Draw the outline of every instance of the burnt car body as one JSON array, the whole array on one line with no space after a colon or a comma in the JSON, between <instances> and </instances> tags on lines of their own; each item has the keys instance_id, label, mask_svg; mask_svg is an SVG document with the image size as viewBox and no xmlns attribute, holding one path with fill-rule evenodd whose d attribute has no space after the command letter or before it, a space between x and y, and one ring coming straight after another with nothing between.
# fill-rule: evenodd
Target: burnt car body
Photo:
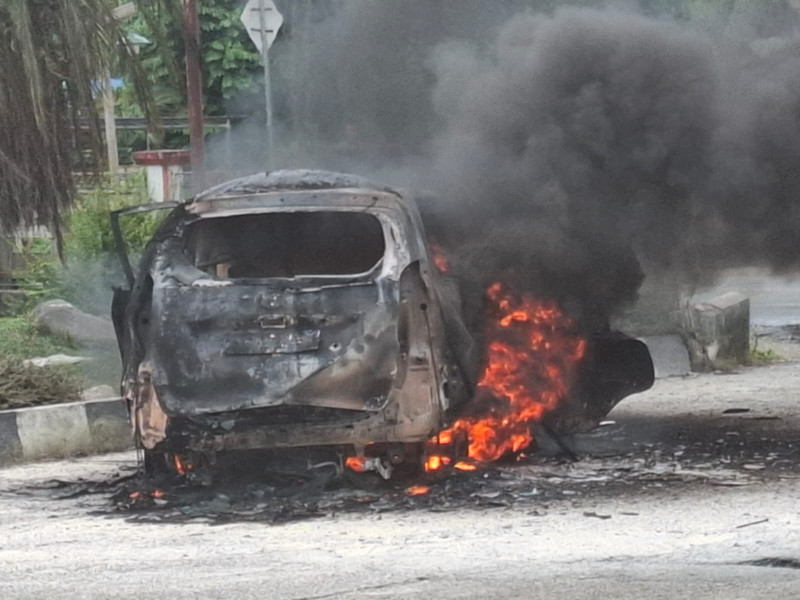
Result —
<instances>
[{"instance_id":1,"label":"burnt car body","mask_svg":"<svg viewBox=\"0 0 800 600\"><path fill-rule=\"evenodd\" d=\"M457 292L431 264L419 214L413 200L359 178L322 172L289 171L245 177L211 189L174 209L144 251L137 274L127 267L130 290L117 290L112 311L123 361L122 393L128 403L137 444L150 453L215 452L231 450L309 446L342 446L360 452L365 444L405 444L424 441L441 429L450 412L470 396L469 374L475 372L478 352L459 316ZM119 211L111 220L120 242Z\"/></svg>"},{"instance_id":2,"label":"burnt car body","mask_svg":"<svg viewBox=\"0 0 800 600\"><path fill-rule=\"evenodd\" d=\"M126 214L155 208L156 204L113 212L112 223L129 286L115 291L112 313L123 362L122 393L127 402L137 446L145 451L146 461L169 464L175 456L203 457L213 463L218 454L244 450L319 448L334 450L339 457L370 456L372 468L387 476L384 464L417 460L423 444L452 421L473 395L482 357L479 343L465 325L457 282L434 267L421 217L412 197L353 176L314 171L283 171L240 178L204 192L183 204L157 205L172 210L144 251L135 274L127 259L119 219ZM565 432L590 430L624 397L652 386L653 366L644 344L617 333L590 338L585 364L574 392L548 419L551 430Z\"/></svg>"}]
</instances>

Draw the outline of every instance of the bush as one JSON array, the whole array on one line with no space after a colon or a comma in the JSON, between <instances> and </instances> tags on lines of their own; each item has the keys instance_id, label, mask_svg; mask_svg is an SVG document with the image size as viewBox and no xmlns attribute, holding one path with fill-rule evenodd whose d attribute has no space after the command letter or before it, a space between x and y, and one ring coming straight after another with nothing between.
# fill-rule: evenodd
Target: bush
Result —
<instances>
[{"instance_id":1,"label":"bush","mask_svg":"<svg viewBox=\"0 0 800 600\"><path fill-rule=\"evenodd\" d=\"M80 195L78 201L67 219L67 234L65 240L65 248L68 260L104 259L115 254L115 245L109 219L110 212L129 206L148 203L144 173L137 173L115 183L105 181ZM140 253L165 215L161 211L153 213L144 213L123 218L121 223L124 237L131 253Z\"/></svg>"},{"instance_id":2,"label":"bush","mask_svg":"<svg viewBox=\"0 0 800 600\"><path fill-rule=\"evenodd\" d=\"M24 268L13 273L14 278L27 297L27 302L20 306L21 312L26 312L41 301L57 297L59 292L58 274L61 266L55 255L52 241L44 238L33 238L22 250L22 260Z\"/></svg>"},{"instance_id":3,"label":"bush","mask_svg":"<svg viewBox=\"0 0 800 600\"><path fill-rule=\"evenodd\" d=\"M759 348L759 337L755 334L751 339L751 345L747 359L745 364L752 366L765 366L776 362L780 362L784 360L782 356L769 347L765 348Z\"/></svg>"},{"instance_id":4,"label":"bush","mask_svg":"<svg viewBox=\"0 0 800 600\"><path fill-rule=\"evenodd\" d=\"M109 219L110 212L129 206L148 202L143 173L138 173L118 182L106 181L81 193L76 205L66 219L65 248L66 264L61 264L54 253L52 240L34 238L23 252L24 268L13 275L29 298L26 311L46 299L61 298L92 314L108 316L113 286L124 284L123 272L117 256ZM121 222L124 237L134 266L145 246L166 215L167 210L124 217Z\"/></svg>"}]
</instances>

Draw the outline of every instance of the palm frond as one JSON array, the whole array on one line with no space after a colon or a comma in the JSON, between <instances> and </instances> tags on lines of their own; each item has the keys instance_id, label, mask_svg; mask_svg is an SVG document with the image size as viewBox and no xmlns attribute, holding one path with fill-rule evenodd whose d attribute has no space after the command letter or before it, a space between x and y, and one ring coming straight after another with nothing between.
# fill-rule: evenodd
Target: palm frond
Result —
<instances>
[{"instance_id":1,"label":"palm frond","mask_svg":"<svg viewBox=\"0 0 800 600\"><path fill-rule=\"evenodd\" d=\"M113 16L116 0L5 0L0 6L0 107L0 233L11 233L20 227L44 225L50 228L56 239L60 240L61 216L71 203L74 193L72 172L87 163L82 154L88 149L89 163L95 167L102 164L102 140L93 85L112 64L119 64L131 77L146 115L155 118L157 111L137 58L125 42L124 32ZM146 5L157 1L145 0Z\"/></svg>"}]
</instances>

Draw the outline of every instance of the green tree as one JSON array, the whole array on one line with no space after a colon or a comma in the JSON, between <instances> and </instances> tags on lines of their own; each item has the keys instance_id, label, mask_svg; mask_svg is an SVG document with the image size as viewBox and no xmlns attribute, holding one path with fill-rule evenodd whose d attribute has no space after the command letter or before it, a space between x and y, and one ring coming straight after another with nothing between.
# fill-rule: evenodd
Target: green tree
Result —
<instances>
[{"instance_id":1,"label":"green tree","mask_svg":"<svg viewBox=\"0 0 800 600\"><path fill-rule=\"evenodd\" d=\"M203 0L199 4L199 17L201 29L201 49L204 96L204 112L208 115L225 114L227 102L252 89L258 91L256 84L261 72L259 54L251 42L239 19L244 4L244 0ZM164 115L181 115L186 113L186 96L184 72L184 50L181 11L166 9L144 12L133 24L133 29L154 42L142 50L142 63L150 79ZM131 95L124 96L120 113L131 114L140 110L135 104Z\"/></svg>"},{"instance_id":2,"label":"green tree","mask_svg":"<svg viewBox=\"0 0 800 600\"><path fill-rule=\"evenodd\" d=\"M205 0L200 6L200 16L204 78L204 90L208 114L224 114L226 102L253 88L256 81L262 72L260 56L246 32L239 19L243 6L243 2L232 2L224 0Z\"/></svg>"}]
</instances>

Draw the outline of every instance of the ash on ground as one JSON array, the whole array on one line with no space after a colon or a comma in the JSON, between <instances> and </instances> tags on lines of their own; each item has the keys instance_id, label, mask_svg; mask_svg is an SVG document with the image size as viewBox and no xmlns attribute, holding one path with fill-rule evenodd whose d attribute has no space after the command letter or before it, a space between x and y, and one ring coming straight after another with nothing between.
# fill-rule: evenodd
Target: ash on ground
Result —
<instances>
[{"instance_id":1,"label":"ash on ground","mask_svg":"<svg viewBox=\"0 0 800 600\"><path fill-rule=\"evenodd\" d=\"M606 422L595 432L556 439L540 430L537 452L518 457L516 462L494 463L470 472L452 471L400 481L381 481L377 476L338 472L330 466L305 477L271 473L245 477L232 476L208 486L181 479L143 479L134 470L115 478L95 481L51 481L29 486L20 493L45 494L55 498L93 497L86 505L97 515L119 516L138 522L169 522L202 521L214 523L253 521L275 524L314 518L333 518L344 513L380 514L390 512L423 510L433 512L502 509L512 507L540 516L563 503L630 493L656 495L690 486L746 486L777 478L800 479L800 434L763 406L725 403L701 414L679 414L672 416L622 414L618 420ZM589 511L584 516L605 519L611 515ZM722 382L731 376L702 376ZM668 383L679 390L681 380Z\"/></svg>"}]
</instances>

